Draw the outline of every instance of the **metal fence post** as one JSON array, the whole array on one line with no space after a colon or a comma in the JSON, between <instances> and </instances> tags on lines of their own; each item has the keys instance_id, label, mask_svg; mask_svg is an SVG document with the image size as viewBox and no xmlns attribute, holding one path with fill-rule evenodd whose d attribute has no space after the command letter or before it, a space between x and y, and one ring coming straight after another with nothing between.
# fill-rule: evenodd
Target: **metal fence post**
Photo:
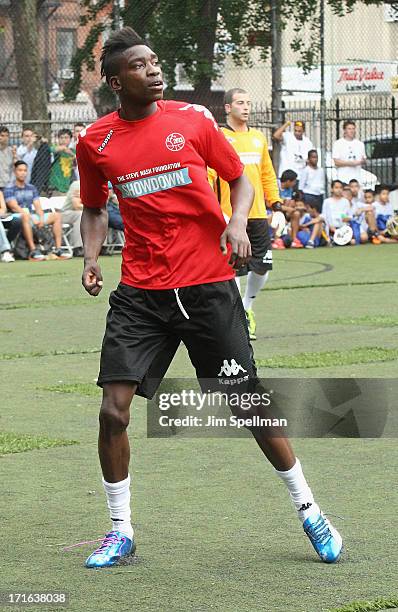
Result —
<instances>
[{"instance_id":1,"label":"metal fence post","mask_svg":"<svg viewBox=\"0 0 398 612\"><path fill-rule=\"evenodd\" d=\"M340 101L338 97L336 100L335 106L335 110L336 132L336 139L337 141L340 137Z\"/></svg>"},{"instance_id":2,"label":"metal fence post","mask_svg":"<svg viewBox=\"0 0 398 612\"><path fill-rule=\"evenodd\" d=\"M397 142L396 131L396 103L395 98L396 97L392 96L391 101L391 114L392 148L392 183L396 184L397 177L396 176L396 163L397 159L396 154L396 146Z\"/></svg>"}]
</instances>

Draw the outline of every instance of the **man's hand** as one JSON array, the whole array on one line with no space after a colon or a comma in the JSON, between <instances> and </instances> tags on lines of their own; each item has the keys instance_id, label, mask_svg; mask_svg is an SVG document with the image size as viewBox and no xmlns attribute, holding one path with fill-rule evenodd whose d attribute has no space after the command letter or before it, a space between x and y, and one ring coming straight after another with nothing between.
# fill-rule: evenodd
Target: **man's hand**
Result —
<instances>
[{"instance_id":1,"label":"man's hand","mask_svg":"<svg viewBox=\"0 0 398 612\"><path fill-rule=\"evenodd\" d=\"M220 238L220 247L223 254L228 254L227 243L231 244L232 252L228 263L235 269L237 270L246 264L251 256L251 247L249 239L246 232L246 219L240 219L232 217L229 223Z\"/></svg>"},{"instance_id":2,"label":"man's hand","mask_svg":"<svg viewBox=\"0 0 398 612\"><path fill-rule=\"evenodd\" d=\"M97 262L93 261L86 261L82 277L82 282L83 286L88 293L93 296L97 296L100 292L102 288L103 284L103 280L101 271L100 267Z\"/></svg>"}]
</instances>

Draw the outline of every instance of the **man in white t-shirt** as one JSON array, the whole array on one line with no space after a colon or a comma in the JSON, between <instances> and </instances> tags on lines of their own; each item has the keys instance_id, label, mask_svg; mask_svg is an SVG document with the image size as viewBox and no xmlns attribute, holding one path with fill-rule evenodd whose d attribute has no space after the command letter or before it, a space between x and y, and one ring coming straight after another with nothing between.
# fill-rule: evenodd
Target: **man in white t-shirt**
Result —
<instances>
[{"instance_id":1,"label":"man in white t-shirt","mask_svg":"<svg viewBox=\"0 0 398 612\"><path fill-rule=\"evenodd\" d=\"M361 172L361 167L366 160L365 148L364 143L356 138L356 124L351 120L346 120L343 125L343 137L334 142L332 153L333 160L337 171L337 178L347 184L353 179L357 180L360 184Z\"/></svg>"},{"instance_id":2,"label":"man in white t-shirt","mask_svg":"<svg viewBox=\"0 0 398 612\"><path fill-rule=\"evenodd\" d=\"M283 172L288 169L293 170L297 173L299 183L302 172L306 166L309 151L314 148L310 139L304 135L305 129L305 125L303 121L295 121L293 125L293 132L285 130L292 124L288 121L273 133L273 139L281 143L280 159L278 177L280 178Z\"/></svg>"}]
</instances>

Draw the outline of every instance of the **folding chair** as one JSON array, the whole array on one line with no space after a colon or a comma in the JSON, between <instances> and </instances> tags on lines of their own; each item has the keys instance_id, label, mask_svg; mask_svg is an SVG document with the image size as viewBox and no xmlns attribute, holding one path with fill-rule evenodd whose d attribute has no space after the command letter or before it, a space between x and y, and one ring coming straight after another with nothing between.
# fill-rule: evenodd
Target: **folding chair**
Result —
<instances>
[{"instance_id":1,"label":"folding chair","mask_svg":"<svg viewBox=\"0 0 398 612\"><path fill-rule=\"evenodd\" d=\"M116 253L121 253L125 243L124 232L120 230L116 230L112 228L108 228L107 237L105 242L103 246L106 250L106 255L112 255Z\"/></svg>"},{"instance_id":2,"label":"folding chair","mask_svg":"<svg viewBox=\"0 0 398 612\"><path fill-rule=\"evenodd\" d=\"M62 213L62 209L65 202L66 196L55 196L50 198L40 197L41 207L45 210L55 212L57 211ZM72 224L64 223L62 225L62 240L61 249L69 254L73 257L73 249L70 243L69 238L71 234L73 228Z\"/></svg>"}]
</instances>

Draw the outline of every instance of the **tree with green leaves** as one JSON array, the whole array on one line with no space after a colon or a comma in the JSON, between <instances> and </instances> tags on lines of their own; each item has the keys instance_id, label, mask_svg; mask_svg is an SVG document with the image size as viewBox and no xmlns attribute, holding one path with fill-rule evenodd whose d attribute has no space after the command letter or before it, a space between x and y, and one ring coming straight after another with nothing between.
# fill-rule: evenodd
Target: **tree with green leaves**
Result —
<instances>
[{"instance_id":1,"label":"tree with green leaves","mask_svg":"<svg viewBox=\"0 0 398 612\"><path fill-rule=\"evenodd\" d=\"M86 12L82 19L82 24L92 23L91 29L83 47L77 50L72 63L75 76L67 85L64 92L67 99L73 99L80 89L83 65L92 70L94 62L94 50L100 34L106 29L104 11L111 26L115 26L116 10L124 25L129 25L148 41L161 58L164 75L170 89L175 85L175 67L181 64L194 88L194 96L210 92L211 80L218 76L222 62L227 56L231 56L236 64L250 65L252 46L258 47L261 59L266 59L270 52L271 13L269 2L262 0L164 0L126 0L125 7L121 9L118 0L81 0ZM299 54L299 64L306 71L317 65L319 54L319 0L293 0L289 2L278 2L280 28L284 29L289 22L294 24L295 36L291 48ZM326 0L334 13L341 16L353 10L360 1L366 4L381 4L383 0ZM305 42L301 35L304 25L308 33Z\"/></svg>"}]
</instances>

